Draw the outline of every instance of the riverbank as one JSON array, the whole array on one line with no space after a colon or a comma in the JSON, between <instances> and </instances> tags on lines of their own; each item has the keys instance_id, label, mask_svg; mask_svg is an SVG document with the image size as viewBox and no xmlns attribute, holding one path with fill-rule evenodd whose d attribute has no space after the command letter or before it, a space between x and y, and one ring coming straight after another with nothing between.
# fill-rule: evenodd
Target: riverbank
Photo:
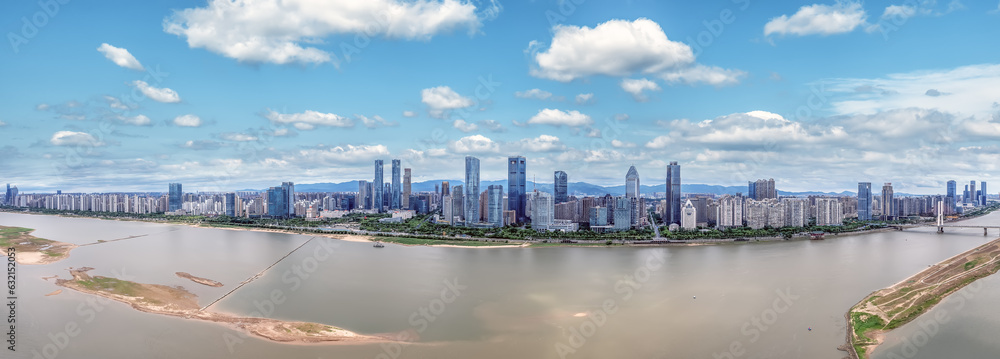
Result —
<instances>
[{"instance_id":1,"label":"riverbank","mask_svg":"<svg viewBox=\"0 0 1000 359\"><path fill-rule=\"evenodd\" d=\"M196 283L208 286L215 287L222 287L223 285L222 283L217 281L205 278L194 276L188 273L184 272L176 272L175 275L179 276L177 277L188 279Z\"/></svg>"},{"instance_id":2,"label":"riverbank","mask_svg":"<svg viewBox=\"0 0 1000 359\"><path fill-rule=\"evenodd\" d=\"M18 264L31 265L42 265L56 262L69 257L71 250L78 246L72 244L34 237L31 233L35 230L29 228L0 226L0 247L7 248L14 248L15 259Z\"/></svg>"},{"instance_id":3,"label":"riverbank","mask_svg":"<svg viewBox=\"0 0 1000 359\"><path fill-rule=\"evenodd\" d=\"M885 334L914 320L931 309L949 295L979 279L987 277L1000 271L1000 238L947 259L891 286L872 293L853 306L847 313L847 340L846 349L853 359L866 359L884 340Z\"/></svg>"},{"instance_id":4,"label":"riverbank","mask_svg":"<svg viewBox=\"0 0 1000 359\"><path fill-rule=\"evenodd\" d=\"M100 296L127 304L137 310L144 312L220 323L238 328L256 336L276 342L287 343L363 343L392 341L387 337L364 335L328 325L305 322L296 322L254 317L243 317L222 313L199 310L197 296L179 287L151 284L146 284L87 274L92 268L69 269L72 279L57 279L56 284L60 286L88 294Z\"/></svg>"}]
</instances>

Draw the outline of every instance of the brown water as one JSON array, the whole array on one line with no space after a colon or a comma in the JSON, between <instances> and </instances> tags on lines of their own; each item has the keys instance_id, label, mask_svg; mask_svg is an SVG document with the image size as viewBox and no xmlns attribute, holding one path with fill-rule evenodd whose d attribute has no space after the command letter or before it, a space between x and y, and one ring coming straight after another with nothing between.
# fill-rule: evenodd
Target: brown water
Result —
<instances>
[{"instance_id":1,"label":"brown water","mask_svg":"<svg viewBox=\"0 0 1000 359\"><path fill-rule=\"evenodd\" d=\"M420 337L416 344L286 345L244 336L240 332L221 325L138 312L121 303L103 303L95 297L71 291L47 298L43 295L59 288L41 277L51 275L67 276L66 267L91 266L97 275L119 276L132 281L183 286L199 295L201 304L208 304L308 240L310 236L194 228L182 226L0 213L0 224L37 228L37 236L80 244L144 234L138 238L76 248L69 259L46 266L20 266L18 355L25 357L90 358L270 358L275 357L348 358L843 358L845 353L836 350L845 337L844 311L870 292L892 284L932 264L991 240L976 229L954 230L939 236L932 228L841 237L824 240L713 246L657 248L526 248L488 249L405 247L389 244L378 250L367 244L317 238L273 267L269 272L216 304L212 309L240 314L325 323L367 334L402 333ZM1000 347L992 341L1000 325L994 305L1000 295L1000 280L994 276L949 298L937 309L947 310L950 321L941 321L937 331L913 351L902 352L906 339L923 330L917 321L894 332L873 358L1000 357ZM173 275L179 271L223 282L220 288L205 287ZM997 223L999 212L967 223Z\"/></svg>"}]
</instances>

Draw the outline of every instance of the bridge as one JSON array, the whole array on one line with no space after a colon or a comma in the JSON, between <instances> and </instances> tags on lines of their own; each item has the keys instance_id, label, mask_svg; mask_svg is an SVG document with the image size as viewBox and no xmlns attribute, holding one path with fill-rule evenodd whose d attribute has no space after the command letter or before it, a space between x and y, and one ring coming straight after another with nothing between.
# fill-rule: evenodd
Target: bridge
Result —
<instances>
[{"instance_id":1,"label":"bridge","mask_svg":"<svg viewBox=\"0 0 1000 359\"><path fill-rule=\"evenodd\" d=\"M983 228L984 236L988 236L988 229L992 228L995 229L1000 229L1000 225L990 226L992 225L963 225L959 224L945 225L943 217L943 211L939 210L935 226L937 227L937 233L944 233L944 228ZM939 201L939 208L943 208L943 201Z\"/></svg>"}]
</instances>

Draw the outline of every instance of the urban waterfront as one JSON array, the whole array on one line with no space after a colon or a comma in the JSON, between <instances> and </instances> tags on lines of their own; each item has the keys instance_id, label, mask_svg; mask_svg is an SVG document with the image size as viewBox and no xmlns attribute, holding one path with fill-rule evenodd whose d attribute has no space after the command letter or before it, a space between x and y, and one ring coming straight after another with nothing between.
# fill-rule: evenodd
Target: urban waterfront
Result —
<instances>
[{"instance_id":1,"label":"urban waterfront","mask_svg":"<svg viewBox=\"0 0 1000 359\"><path fill-rule=\"evenodd\" d=\"M657 248L508 248L482 249L390 246L376 250L370 244L318 238L215 305L212 309L248 316L260 313L272 318L318 322L366 334L416 333L420 339L414 344L299 345L275 343L247 336L227 326L139 312L119 302L102 303L97 297L72 291L44 297L59 287L41 277L56 275L67 278L66 267L94 266L94 273L138 282L183 286L199 296L199 304L208 304L308 240L310 236L63 217L1 213L0 225L36 228L35 236L78 244L136 236L140 237L75 248L68 259L45 266L20 266L22 316L29 325L22 327L19 355L30 358L31 350L42 351L71 321L79 325L79 335L72 337L58 357L268 357L280 355L299 357L397 357L483 357L602 358L612 356L656 358L729 358L842 358L846 354L836 349L845 339L844 311L869 293L896 282L932 264L995 238L996 233L984 237L980 229L953 229L938 235L933 227L838 237L820 241L797 241L751 244ZM993 353L999 348L971 331L994 332L1000 322L989 304L1000 292L995 276L958 292L932 311L949 311L950 319L916 351L916 358L934 358L961 348L963 353ZM893 332L873 358L891 358L920 327L920 319ZM225 283L220 289L200 286L172 274L180 270ZM970 225L1000 222L1000 212L967 221ZM319 256L319 240L335 248L329 257ZM280 300L272 300L275 289L281 293ZM458 296L441 294L455 288ZM957 308L959 297L967 304Z\"/></svg>"}]
</instances>

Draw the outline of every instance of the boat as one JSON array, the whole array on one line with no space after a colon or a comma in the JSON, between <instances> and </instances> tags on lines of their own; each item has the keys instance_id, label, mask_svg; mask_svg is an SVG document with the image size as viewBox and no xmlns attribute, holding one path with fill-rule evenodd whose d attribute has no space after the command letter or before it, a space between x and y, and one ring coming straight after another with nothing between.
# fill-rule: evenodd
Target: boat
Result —
<instances>
[{"instance_id":1,"label":"boat","mask_svg":"<svg viewBox=\"0 0 1000 359\"><path fill-rule=\"evenodd\" d=\"M376 243L372 246L375 248L383 248L384 246L385 245L380 242L374 242Z\"/></svg>"}]
</instances>

